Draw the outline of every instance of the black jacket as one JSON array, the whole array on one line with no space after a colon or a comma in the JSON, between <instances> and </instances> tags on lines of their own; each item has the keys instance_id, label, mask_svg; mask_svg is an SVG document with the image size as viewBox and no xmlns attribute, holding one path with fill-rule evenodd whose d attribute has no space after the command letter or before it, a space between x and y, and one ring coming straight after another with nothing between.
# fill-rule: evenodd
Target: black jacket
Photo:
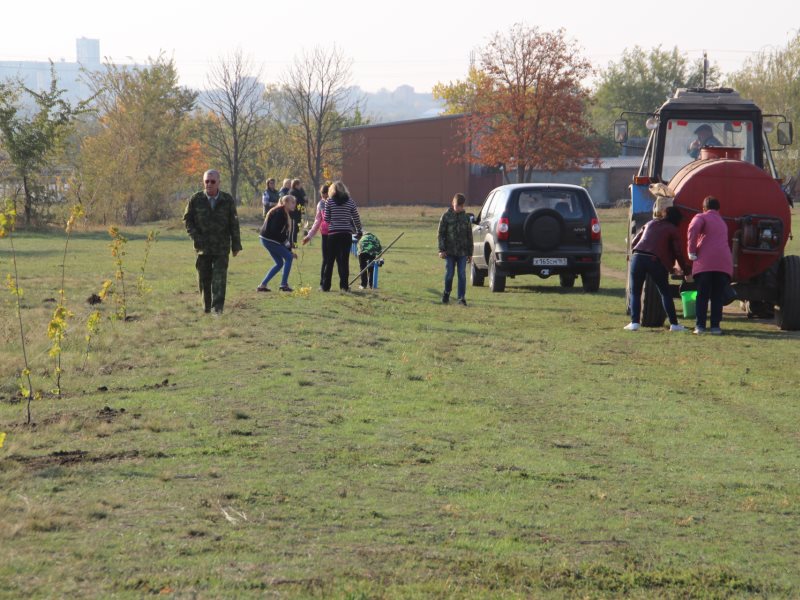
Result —
<instances>
[{"instance_id":1,"label":"black jacket","mask_svg":"<svg viewBox=\"0 0 800 600\"><path fill-rule=\"evenodd\" d=\"M298 207L306 205L307 201L306 193L302 187L298 189L291 189L288 194L292 195L296 199Z\"/></svg>"},{"instance_id":2,"label":"black jacket","mask_svg":"<svg viewBox=\"0 0 800 600\"><path fill-rule=\"evenodd\" d=\"M289 239L290 227L290 219L286 214L285 210L279 209L269 213L264 222L259 232L260 237L276 242L283 245Z\"/></svg>"}]
</instances>

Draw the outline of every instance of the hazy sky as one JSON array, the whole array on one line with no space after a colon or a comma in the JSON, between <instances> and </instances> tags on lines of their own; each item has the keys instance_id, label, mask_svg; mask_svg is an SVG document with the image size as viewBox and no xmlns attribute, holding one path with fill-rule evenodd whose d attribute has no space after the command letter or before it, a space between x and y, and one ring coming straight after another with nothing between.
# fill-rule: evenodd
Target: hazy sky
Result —
<instances>
[{"instance_id":1,"label":"hazy sky","mask_svg":"<svg viewBox=\"0 0 800 600\"><path fill-rule=\"evenodd\" d=\"M231 0L225 2L154 0L123 3L113 0L3 0L0 60L75 60L75 38L99 38L101 55L117 62L143 62L162 51L176 60L182 84L203 89L209 65L239 47L263 68L265 81L277 80L296 54L315 45L338 45L353 62L353 82L369 92L409 83L419 91L429 91L434 83L463 78L468 67L470 51L485 44L489 35L519 22L551 31L563 26L568 36L578 42L595 67L602 68L619 59L623 50L638 44L644 48L676 46L693 58L701 56L704 48L724 72L736 71L749 55L763 49L784 47L800 26L800 9L796 0L776 0L761 4L739 0L711 2L668 0L663 3L622 0L601 2L506 0L498 2L469 0L454 1L308 0L250 2Z\"/></svg>"}]
</instances>

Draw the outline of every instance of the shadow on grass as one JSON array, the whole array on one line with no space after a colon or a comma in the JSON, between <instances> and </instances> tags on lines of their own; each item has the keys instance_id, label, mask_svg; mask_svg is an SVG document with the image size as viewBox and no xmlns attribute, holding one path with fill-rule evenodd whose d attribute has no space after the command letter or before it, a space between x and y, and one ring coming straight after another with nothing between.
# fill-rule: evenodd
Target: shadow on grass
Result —
<instances>
[{"instance_id":1,"label":"shadow on grass","mask_svg":"<svg viewBox=\"0 0 800 600\"><path fill-rule=\"evenodd\" d=\"M586 292L578 285L572 288L566 288L558 286L538 285L525 285L521 286L517 285L510 285L506 288L505 293L533 292L543 294L573 295L599 296L625 298L625 287L610 287L602 288L596 292Z\"/></svg>"}]
</instances>

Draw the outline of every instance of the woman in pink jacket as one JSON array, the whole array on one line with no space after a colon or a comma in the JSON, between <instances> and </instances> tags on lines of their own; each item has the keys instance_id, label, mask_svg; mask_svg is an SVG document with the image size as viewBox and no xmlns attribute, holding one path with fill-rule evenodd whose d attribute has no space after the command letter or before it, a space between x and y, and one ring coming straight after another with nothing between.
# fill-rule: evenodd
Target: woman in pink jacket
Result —
<instances>
[{"instance_id":1,"label":"woman in pink jacket","mask_svg":"<svg viewBox=\"0 0 800 600\"><path fill-rule=\"evenodd\" d=\"M703 200L703 212L695 216L690 223L688 230L688 258L693 261L692 274L697 286L696 317L696 324L693 334L705 334L709 299L711 304L710 319L710 334L722 335L720 324L722 319L723 293L731 278L733 270L732 254L728 242L728 227L719 212L720 206L719 200L711 195Z\"/></svg>"},{"instance_id":2,"label":"woman in pink jacket","mask_svg":"<svg viewBox=\"0 0 800 600\"><path fill-rule=\"evenodd\" d=\"M329 224L324 220L325 206L328 200L328 192L329 186L326 184L320 188L320 200L317 205L314 223L309 231L302 241L302 245L306 245L319 230L322 241L321 249L322 253L322 263L320 277L320 288L323 284L325 266L328 256L328 232Z\"/></svg>"}]
</instances>

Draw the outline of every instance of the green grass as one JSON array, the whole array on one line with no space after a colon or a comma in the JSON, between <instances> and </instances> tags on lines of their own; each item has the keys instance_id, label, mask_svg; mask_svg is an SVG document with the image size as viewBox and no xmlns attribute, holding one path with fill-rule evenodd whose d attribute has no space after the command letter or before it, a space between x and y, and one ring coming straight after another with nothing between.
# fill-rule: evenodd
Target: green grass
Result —
<instances>
[{"instance_id":1,"label":"green grass","mask_svg":"<svg viewBox=\"0 0 800 600\"><path fill-rule=\"evenodd\" d=\"M436 256L437 208L365 209L363 221L386 244L402 231L406 234L387 255L378 292L318 293L319 242L305 248L289 283L313 288L307 296L253 291L271 262L256 240L256 219L243 219L244 253L231 261L226 314L215 320L200 312L191 246L178 223L163 223L146 272L152 293L128 298L129 322L104 321L84 370L84 323L91 309L83 302L114 270L104 231L77 232L69 248L66 294L74 314L64 352L63 399L47 396L33 405L35 426L26 426L16 389L21 363L15 313L7 292L0 308L0 430L8 434L0 455L0 597L134 597L161 592L179 597L253 596L362 598L631 597L796 597L800 588L800 449L797 369L800 335L727 311L724 337L697 337L658 330L624 333L624 212L602 211L606 254L600 294L560 289L556 278L519 277L501 294L468 287L468 307L439 305L443 264ZM45 328L57 296L63 237L57 233L22 233L16 239L34 384L46 391L54 386ZM127 275L134 290L147 227L127 234ZM0 275L9 271L7 240L0 240Z\"/></svg>"}]
</instances>

